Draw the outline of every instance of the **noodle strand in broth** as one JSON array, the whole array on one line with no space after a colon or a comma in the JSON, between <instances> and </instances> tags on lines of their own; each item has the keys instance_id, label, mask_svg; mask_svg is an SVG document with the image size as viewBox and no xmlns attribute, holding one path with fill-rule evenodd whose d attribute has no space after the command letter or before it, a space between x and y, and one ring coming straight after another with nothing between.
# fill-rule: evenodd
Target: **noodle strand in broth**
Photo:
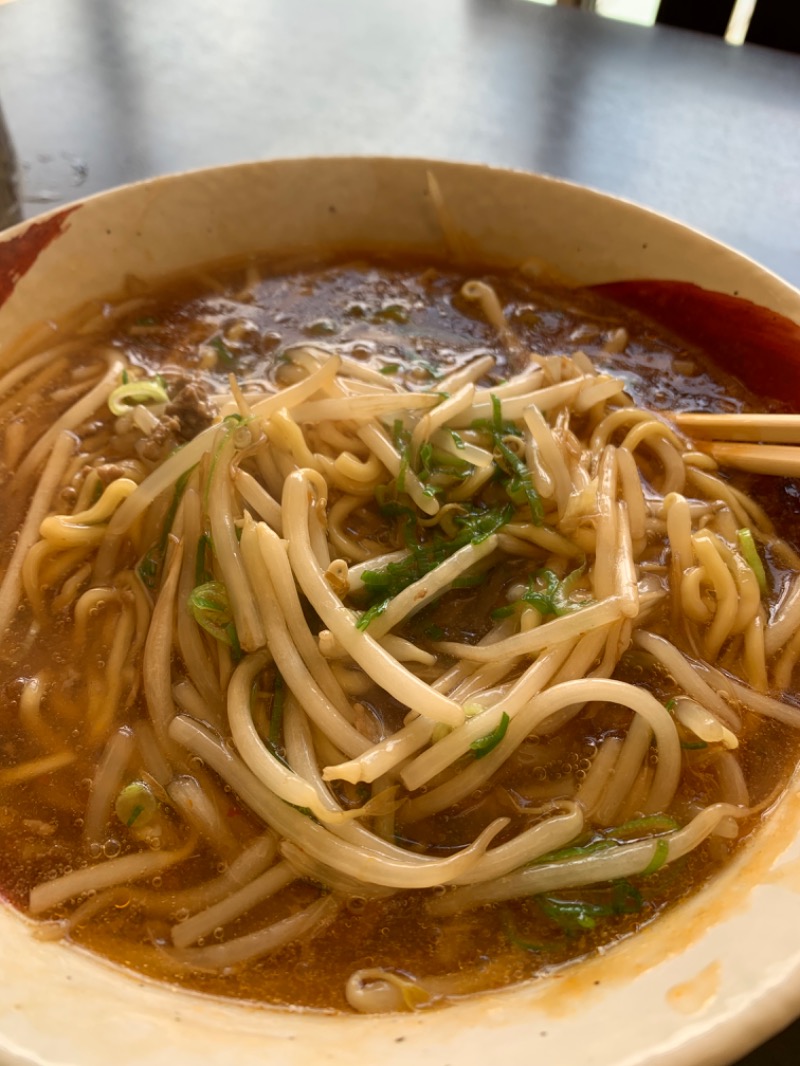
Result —
<instances>
[{"instance_id":1,"label":"noodle strand in broth","mask_svg":"<svg viewBox=\"0 0 800 1066\"><path fill-rule=\"evenodd\" d=\"M729 409L755 402L699 369L680 378L689 356L678 344L597 298L504 275L471 276L444 269L350 264L272 276L250 265L203 292L187 283L85 323L80 341L30 353L0 378L7 483L15 489L0 598L4 708L0 885L18 907L45 920L43 934L69 937L154 975L220 994L355 1011L408 1010L549 971L639 927L703 882L754 827L792 769L800 712L793 693L800 580L796 550L774 531L775 494L746 475L734 483L671 422L667 411L688 406Z\"/></svg>"}]
</instances>

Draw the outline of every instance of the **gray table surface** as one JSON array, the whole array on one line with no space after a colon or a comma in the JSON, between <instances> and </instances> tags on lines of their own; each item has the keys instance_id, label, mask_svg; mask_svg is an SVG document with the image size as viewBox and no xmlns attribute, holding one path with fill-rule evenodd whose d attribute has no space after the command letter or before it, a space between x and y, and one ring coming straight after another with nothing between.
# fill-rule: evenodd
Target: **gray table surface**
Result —
<instances>
[{"instance_id":1,"label":"gray table surface","mask_svg":"<svg viewBox=\"0 0 800 1066\"><path fill-rule=\"evenodd\" d=\"M244 159L315 154L417 155L492 163L556 174L621 195L675 216L746 252L800 286L800 58L755 46L732 48L715 39L668 28L629 26L573 10L549 9L520 0L231 0L169 0L15 0L0 7L0 100L21 166L24 214L76 196L158 173Z\"/></svg>"},{"instance_id":2,"label":"gray table surface","mask_svg":"<svg viewBox=\"0 0 800 1066\"><path fill-rule=\"evenodd\" d=\"M409 155L489 163L555 174L631 199L680 219L739 249L800 287L800 58L755 46L732 48L720 41L674 29L628 26L575 10L543 7L520 0L169 0L15 0L0 6L0 104L19 165L20 210L23 216L120 183L177 170L257 158L353 154ZM800 1022L739 1061L739 1066L796 1066L800 1060Z\"/></svg>"}]
</instances>

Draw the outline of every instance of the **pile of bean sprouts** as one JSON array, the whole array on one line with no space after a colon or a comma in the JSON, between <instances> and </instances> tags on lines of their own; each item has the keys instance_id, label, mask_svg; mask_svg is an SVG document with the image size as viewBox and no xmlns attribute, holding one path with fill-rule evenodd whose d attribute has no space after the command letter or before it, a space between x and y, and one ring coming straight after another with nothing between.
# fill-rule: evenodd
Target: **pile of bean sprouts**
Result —
<instances>
[{"instance_id":1,"label":"pile of bean sprouts","mask_svg":"<svg viewBox=\"0 0 800 1066\"><path fill-rule=\"evenodd\" d=\"M752 714L799 727L800 711L782 699L800 652L800 576L776 586L763 567L766 556L797 572L800 561L756 503L736 488L662 414L634 405L622 380L601 371L583 353L543 355L521 351L490 285L472 280L462 290L515 352L515 376L489 385L493 357L482 355L415 389L331 346L301 345L285 351L281 382L235 380L214 401L214 423L153 465L141 451L166 400L162 382L146 379L115 347L64 387L63 411L35 440L7 434L6 459L33 488L0 592L2 630L25 618L33 640L47 611L69 618L76 650L94 646L81 679L84 741L99 753L83 830L90 862L34 886L28 908L61 935L112 906L121 886L159 914L181 912L168 949L180 967L225 971L326 929L347 901L422 890L429 912L446 916L504 900L636 876L673 862L715 834L732 840L755 807L736 754ZM457 806L492 780L529 737L554 735L590 704L629 709L627 731L606 736L574 790L530 811L526 827L509 836L508 819L494 819L466 846L448 855L407 847L398 832ZM679 784L687 737L718 748L719 801L698 809L683 823L596 851L548 859L591 828L668 811ZM444 595L501 567L521 578L506 582L503 604L477 642L408 639L413 618ZM69 764L76 756L67 738L53 740L42 707L58 684L56 665L25 681L19 701L20 723L41 739L41 757L0 771L0 787L8 789ZM394 1009L435 999L437 984L384 970L352 974L347 999L359 1011ZM239 936L209 937L298 880L317 886L318 897L280 920ZM224 860L218 878L161 898L145 882L188 859L202 843ZM47 388L70 352L31 354L0 380L5 405L22 389ZM671 700L614 677L622 655L633 650L671 681ZM401 722L386 736L365 725L361 698L376 687L404 710ZM125 853L108 858L95 847L114 811L132 811ZM230 789L261 826L241 840L220 816ZM407 573L382 601L370 595L377 579ZM109 474L106 452L113 438L117 457Z\"/></svg>"}]
</instances>

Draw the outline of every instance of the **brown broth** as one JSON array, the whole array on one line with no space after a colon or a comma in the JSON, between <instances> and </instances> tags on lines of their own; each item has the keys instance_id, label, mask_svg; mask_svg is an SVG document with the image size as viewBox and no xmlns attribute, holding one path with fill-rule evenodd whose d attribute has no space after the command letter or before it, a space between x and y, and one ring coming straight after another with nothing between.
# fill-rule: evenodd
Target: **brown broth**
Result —
<instances>
[{"instance_id":1,"label":"brown broth","mask_svg":"<svg viewBox=\"0 0 800 1066\"><path fill-rule=\"evenodd\" d=\"M337 919L317 936L227 975L177 970L165 951L177 912L154 918L142 907L137 888L120 890L114 906L71 933L72 940L133 969L207 993L285 1005L347 1010L343 986L356 968L385 967L415 976L450 975L456 994L507 985L549 972L634 932L705 883L734 846L717 837L684 859L627 885L556 893L560 901L581 900L607 915L581 923L548 913L547 901L530 899L484 908L456 918L434 919L424 909L429 894L400 893L384 901L351 900ZM306 272L266 275L247 291L241 270L224 276L213 293L199 279L149 298L132 313L100 330L97 341L124 352L131 363L172 380L194 374L210 389L223 389L230 369L243 379L281 375L281 353L297 343L328 345L378 366L410 387L428 387L438 374L487 351L498 357L491 381L499 381L519 369L499 346L494 331L458 293L468 274L442 268L351 263ZM111 634L99 632L88 654L76 655L65 614L45 612L35 644L26 643L31 611L19 611L0 648L0 690L4 710L0 749L0 770L36 758L49 735L75 751L75 762L25 784L0 788L0 893L22 911L34 884L93 862L99 849L85 846L82 831L94 768L105 739L86 736L80 707L70 698L74 680L96 666L99 677ZM765 408L758 399L714 366L710 357L657 330L648 321L590 292L540 287L510 275L486 277L500 295L510 326L524 348L544 354L583 351L599 366L624 377L633 399L652 408L730 411ZM556 736L532 737L488 786L436 818L399 829L405 843L442 855L464 846L496 816L511 817L508 837L526 825L540 798L572 794L604 737L626 730L631 712L593 706ZM798 738L792 730L748 713L741 759L754 805L770 796L786 778L798 756ZM417 616L407 633L424 646L432 630L456 640L478 641L513 574L489 588L454 590ZM796 483L742 476L737 483L761 501L786 539L796 544L794 525L799 490ZM717 798L714 751L699 749L688 754L689 765L670 813L684 820L695 805ZM23 681L54 665L59 669L59 690L49 695L38 736L15 724ZM219 855L202 846L192 858L142 887L165 895L214 877L223 869ZM280 919L318 895L314 886L299 884L226 927L226 939ZM52 420L66 379L48 383L33 402L21 396L9 418L31 423L36 412ZM670 682L628 655L617 673L669 699ZM258 822L226 788L231 803L225 814L233 835L244 841L257 832ZM397 726L405 710L375 691L363 698L374 720ZM111 819L103 831L105 857L137 848L122 824ZM197 344L218 338L236 365L202 366ZM623 353L609 354L604 345L623 326L631 337ZM18 516L11 514L2 539L11 548ZM109 417L87 427L88 434L108 434ZM180 838L179 826L167 817L167 842ZM147 715L140 695L132 709L133 720ZM56 920L73 910L70 904L47 915ZM355 804L358 796L340 788L342 801ZM776 581L780 563L769 560ZM653 627L667 631L665 617ZM117 461L112 444L106 459Z\"/></svg>"}]
</instances>

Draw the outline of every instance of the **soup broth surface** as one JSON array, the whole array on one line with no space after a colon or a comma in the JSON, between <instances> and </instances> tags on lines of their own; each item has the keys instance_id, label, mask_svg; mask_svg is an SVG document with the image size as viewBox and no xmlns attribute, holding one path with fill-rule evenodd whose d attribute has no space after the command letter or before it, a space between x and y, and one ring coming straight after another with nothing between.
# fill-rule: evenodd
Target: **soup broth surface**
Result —
<instances>
[{"instance_id":1,"label":"soup broth surface","mask_svg":"<svg viewBox=\"0 0 800 1066\"><path fill-rule=\"evenodd\" d=\"M10 903L44 923L41 928L145 974L214 995L326 1010L420 1009L458 996L545 975L632 934L705 884L755 828L796 764L800 718L792 681L797 639L781 619L799 586L795 531L796 483L722 470L673 425L670 413L765 410L765 404L716 367L712 358L597 295L503 274L373 260L284 269L255 262L124 299L89 312L75 333L52 338L53 351L1 394L5 567L12 573L28 515L40 509L15 581L0 654L0 890ZM409 677L450 699L463 721L433 721L428 735L374 777L340 770L426 721L400 682L389 688L332 631L314 596L337 596L355 642L369 638L411 584L418 597L374 643ZM279 773L312 781L333 821L287 792L272 799L312 829L313 841L294 840L189 737L193 722L218 754L256 776L258 759L274 759ZM653 698L665 723L588 686L509 745L516 719L550 688L582 678L611 679ZM471 870L538 827L573 818L553 847L528 845L484 881L496 895L469 897ZM288 521L299 477L309 498L309 557L330 591L320 593L294 556ZM294 643L300 619L320 660L289 673L268 615L273 609ZM300 385L338 356L344 385L324 383L293 405L258 415L259 405ZM277 946L220 952L316 908L320 917ZM257 548L294 576L295 616L280 591L265 601ZM454 860L474 847L476 859L420 888L384 882L416 877L426 861ZM62 420L93 389L99 397L71 418L63 468L42 491ZM354 855L374 842L403 871L372 882ZM176 467L129 524L113 524L170 461ZM426 583L461 550L475 557L427 599ZM238 698L258 756L236 743L228 714ZM551 885L503 889L519 870L554 869ZM619 870L603 865L596 880L563 871L611 854L623 856ZM723 803L695 844L676 854L677 835ZM467 389L472 402L437 428L436 410ZM311 708L333 703L346 723L326 733ZM514 706L510 694L538 661L543 678ZM509 641L552 628L556 636L519 653ZM138 855L155 861L122 878L114 864ZM593 639L578 620L608 602ZM666 784L665 731L680 775ZM237 580L256 604L249 634ZM393 410L385 395L436 400ZM177 459L207 438L185 471ZM201 914L197 937L175 933ZM658 657L668 643L684 672ZM541 414L526 421L525 391ZM498 657L468 658L495 643ZM543 439L560 448L559 469Z\"/></svg>"}]
</instances>

